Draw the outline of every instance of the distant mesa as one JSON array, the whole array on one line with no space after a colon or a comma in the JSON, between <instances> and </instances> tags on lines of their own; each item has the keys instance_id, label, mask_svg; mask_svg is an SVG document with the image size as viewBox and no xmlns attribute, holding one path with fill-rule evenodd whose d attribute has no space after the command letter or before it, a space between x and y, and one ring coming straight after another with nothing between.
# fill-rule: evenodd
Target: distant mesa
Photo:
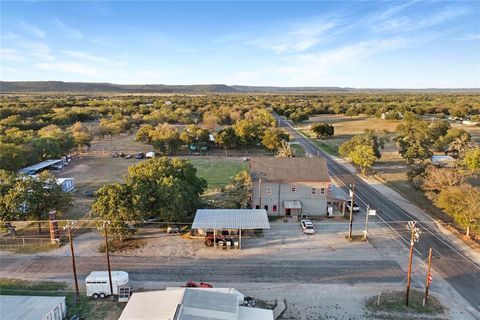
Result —
<instances>
[{"instance_id":1,"label":"distant mesa","mask_svg":"<svg viewBox=\"0 0 480 320\"><path fill-rule=\"evenodd\" d=\"M143 85L126 85L106 83L72 82L54 81L0 81L0 93L32 93L47 92L51 93L58 92L103 93L201 93L281 93L304 92L344 92L351 89L336 87L290 87L258 86L230 86L223 84L178 85L149 84Z\"/></svg>"},{"instance_id":2,"label":"distant mesa","mask_svg":"<svg viewBox=\"0 0 480 320\"><path fill-rule=\"evenodd\" d=\"M276 93L280 94L293 93L317 93L332 92L343 93L350 92L354 93L359 92L407 92L411 91L418 92L480 92L479 88L451 89L437 89L433 88L417 89L377 89L373 88L369 89L360 89L345 87L288 87L266 86L251 86L216 84L176 85L153 84L137 85L128 85L105 83L77 82L49 81L0 81L0 93L108 93L187 93L191 94L210 93Z\"/></svg>"}]
</instances>

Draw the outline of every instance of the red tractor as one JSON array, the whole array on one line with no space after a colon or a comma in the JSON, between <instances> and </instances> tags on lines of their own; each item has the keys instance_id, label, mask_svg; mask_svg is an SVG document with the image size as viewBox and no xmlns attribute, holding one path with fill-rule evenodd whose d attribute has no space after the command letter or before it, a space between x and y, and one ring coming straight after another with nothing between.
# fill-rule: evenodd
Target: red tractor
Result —
<instances>
[{"instance_id":1,"label":"red tractor","mask_svg":"<svg viewBox=\"0 0 480 320\"><path fill-rule=\"evenodd\" d=\"M227 235L215 235L215 238L213 232L207 232L206 237L205 235L205 240L204 242L206 246L213 246L214 242L215 241L218 245L218 242L222 241L223 242L232 241L232 239Z\"/></svg>"}]
</instances>

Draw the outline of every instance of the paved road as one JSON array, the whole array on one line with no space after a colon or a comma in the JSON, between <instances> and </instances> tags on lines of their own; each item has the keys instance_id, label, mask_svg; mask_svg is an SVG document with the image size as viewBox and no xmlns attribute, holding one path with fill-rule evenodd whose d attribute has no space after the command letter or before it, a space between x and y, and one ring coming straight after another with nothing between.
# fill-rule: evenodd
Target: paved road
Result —
<instances>
[{"instance_id":1,"label":"paved road","mask_svg":"<svg viewBox=\"0 0 480 320\"><path fill-rule=\"evenodd\" d=\"M215 283L245 283L249 282L268 283L358 283L385 282L398 283L403 277L403 272L396 261L346 260L332 260L326 261L312 260L276 261L257 259L204 259L182 258L130 257L112 257L111 262L115 269L128 271L131 279L136 281L169 282L178 282L182 283L190 279L196 281L200 280ZM57 280L72 279L71 262L70 257L33 256L28 259L24 256L14 255L0 256L2 268L0 272L0 276L32 278L43 280L53 279ZM97 257L77 257L77 271L80 279L84 279L91 270L105 270L105 257Z\"/></svg>"},{"instance_id":2,"label":"paved road","mask_svg":"<svg viewBox=\"0 0 480 320\"><path fill-rule=\"evenodd\" d=\"M480 312L480 266L467 257L461 250L452 243L432 224L416 223L421 230L420 242L415 245L416 252L424 261L428 255L428 249L432 246L434 258L432 264L433 270L437 272L451 284L476 310ZM296 131L289 122L277 117L280 126L288 130L311 156L321 156L326 158L330 173L344 189L354 181L356 189L355 196L359 203L364 206L368 204L377 210L376 220L388 223L404 244L409 246L409 232L405 229L406 222L394 222L415 220L413 217L382 194L355 175L320 149L316 145Z\"/></svg>"}]
</instances>

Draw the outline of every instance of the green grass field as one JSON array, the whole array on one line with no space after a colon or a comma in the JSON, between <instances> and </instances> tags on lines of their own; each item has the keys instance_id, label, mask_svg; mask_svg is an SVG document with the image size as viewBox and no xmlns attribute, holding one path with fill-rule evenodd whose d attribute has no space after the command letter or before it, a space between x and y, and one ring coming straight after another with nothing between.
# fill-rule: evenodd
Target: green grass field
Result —
<instances>
[{"instance_id":1,"label":"green grass field","mask_svg":"<svg viewBox=\"0 0 480 320\"><path fill-rule=\"evenodd\" d=\"M241 160L229 159L202 158L194 159L196 158L191 158L189 159L192 163L198 170L197 175L202 178L206 180L209 188L219 188L224 186L229 183L234 176L239 172L243 170L247 169L247 164Z\"/></svg>"},{"instance_id":2,"label":"green grass field","mask_svg":"<svg viewBox=\"0 0 480 320\"><path fill-rule=\"evenodd\" d=\"M377 304L378 300L378 296L373 296L366 300L365 307L369 310L375 312L390 312L393 319L396 312L397 313L402 314L402 313L415 314L444 314L445 309L438 299L430 295L429 297L427 306L423 307L423 292L412 290L410 292L409 306L405 307L404 296L404 291L391 291L383 292L380 297L380 304Z\"/></svg>"},{"instance_id":3,"label":"green grass field","mask_svg":"<svg viewBox=\"0 0 480 320\"><path fill-rule=\"evenodd\" d=\"M295 143L291 143L290 145L293 149L295 153L295 157L305 157L305 151L303 147L299 144Z\"/></svg>"}]
</instances>

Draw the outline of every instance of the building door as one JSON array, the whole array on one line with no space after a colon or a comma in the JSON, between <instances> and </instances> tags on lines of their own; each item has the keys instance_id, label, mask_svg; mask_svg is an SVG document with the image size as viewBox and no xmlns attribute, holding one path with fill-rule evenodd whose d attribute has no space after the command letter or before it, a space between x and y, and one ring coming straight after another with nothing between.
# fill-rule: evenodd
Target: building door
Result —
<instances>
[{"instance_id":1,"label":"building door","mask_svg":"<svg viewBox=\"0 0 480 320\"><path fill-rule=\"evenodd\" d=\"M291 214L291 210L292 209L289 208L285 209L287 211L285 212L287 217L288 215L290 218Z\"/></svg>"}]
</instances>

